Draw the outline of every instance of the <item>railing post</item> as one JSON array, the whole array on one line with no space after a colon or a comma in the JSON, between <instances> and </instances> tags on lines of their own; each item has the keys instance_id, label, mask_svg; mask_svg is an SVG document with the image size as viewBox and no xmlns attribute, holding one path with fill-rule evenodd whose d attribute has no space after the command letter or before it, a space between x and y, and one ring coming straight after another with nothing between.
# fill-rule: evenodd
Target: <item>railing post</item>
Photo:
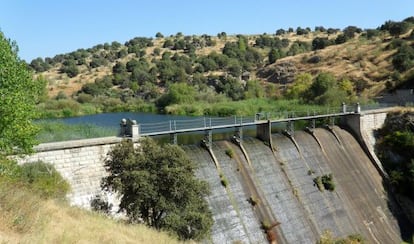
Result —
<instances>
[{"instance_id":1,"label":"railing post","mask_svg":"<svg viewBox=\"0 0 414 244\"><path fill-rule=\"evenodd\" d=\"M335 118L333 117L329 117L330 122L330 126L334 126L335 124Z\"/></svg>"},{"instance_id":2,"label":"railing post","mask_svg":"<svg viewBox=\"0 0 414 244\"><path fill-rule=\"evenodd\" d=\"M243 138L243 131L242 126L237 126L236 128L235 135L232 137L237 140L236 141L240 142L238 143L242 142Z\"/></svg>"},{"instance_id":3,"label":"railing post","mask_svg":"<svg viewBox=\"0 0 414 244\"><path fill-rule=\"evenodd\" d=\"M120 131L119 136L123 137L126 136L127 124L127 120L124 118L123 118L120 123Z\"/></svg>"},{"instance_id":4,"label":"railing post","mask_svg":"<svg viewBox=\"0 0 414 244\"><path fill-rule=\"evenodd\" d=\"M212 147L212 130L210 129L205 131L205 136L203 140L202 141L202 142L204 145L205 146L209 149L213 148Z\"/></svg>"},{"instance_id":5,"label":"railing post","mask_svg":"<svg viewBox=\"0 0 414 244\"><path fill-rule=\"evenodd\" d=\"M292 137L294 134L294 122L291 120L290 119L287 123L287 131Z\"/></svg>"},{"instance_id":6,"label":"railing post","mask_svg":"<svg viewBox=\"0 0 414 244\"><path fill-rule=\"evenodd\" d=\"M172 144L177 145L178 141L177 137L177 133L171 133L170 136L170 140Z\"/></svg>"},{"instance_id":7,"label":"railing post","mask_svg":"<svg viewBox=\"0 0 414 244\"><path fill-rule=\"evenodd\" d=\"M342 113L346 113L347 111L347 107L345 103L343 101L342 106Z\"/></svg>"},{"instance_id":8,"label":"railing post","mask_svg":"<svg viewBox=\"0 0 414 244\"><path fill-rule=\"evenodd\" d=\"M356 103L355 107L355 111L354 112L359 114L361 112L361 108L359 103Z\"/></svg>"},{"instance_id":9,"label":"railing post","mask_svg":"<svg viewBox=\"0 0 414 244\"><path fill-rule=\"evenodd\" d=\"M316 123L315 119L311 119L311 123L310 124L312 129L315 129L316 127Z\"/></svg>"}]
</instances>

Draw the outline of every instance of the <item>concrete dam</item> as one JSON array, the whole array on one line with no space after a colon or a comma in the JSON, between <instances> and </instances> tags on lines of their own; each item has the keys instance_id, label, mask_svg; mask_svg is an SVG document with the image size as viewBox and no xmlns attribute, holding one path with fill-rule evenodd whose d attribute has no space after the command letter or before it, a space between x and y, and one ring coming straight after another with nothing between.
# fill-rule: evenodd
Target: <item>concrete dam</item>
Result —
<instances>
[{"instance_id":1,"label":"concrete dam","mask_svg":"<svg viewBox=\"0 0 414 244\"><path fill-rule=\"evenodd\" d=\"M273 133L265 140L254 137L244 137L242 141L224 140L211 142L209 147L198 145L186 145L182 147L198 168L196 172L197 177L208 182L212 193L206 198L213 214L214 223L208 243L315 243L327 230L335 237L344 237L354 234L360 234L369 243L401 243L406 234L411 235L414 228L407 221L384 183L385 174L372 151L371 131L382 125L387 113L382 112L348 117L346 125L349 131L337 126L332 126L291 133ZM107 175L102 164L111 146L119 142L122 137L38 145L37 153L20 160L21 164L40 160L53 164L71 184L73 192L68 196L71 204L89 208L91 199L100 192L100 179ZM331 174L336 188L332 191L318 188L315 178ZM116 204L115 196L107 196L112 199Z\"/></svg>"},{"instance_id":2,"label":"concrete dam","mask_svg":"<svg viewBox=\"0 0 414 244\"><path fill-rule=\"evenodd\" d=\"M218 163L217 168L209 152L199 146L186 146L185 150L199 168L197 175L210 184L212 192L208 199L215 221L212 233L212 242L217 243L235 242L250 243L265 243L269 240L278 243L315 243L325 231L330 231L334 236L343 237L353 234L360 234L370 243L398 243L402 241L401 232L397 218L390 210L388 197L380 174L354 137L348 132L335 126L332 131L325 129L315 129L312 134L301 131L295 132L294 140L282 134L273 134L273 150L256 138L245 138L243 142L243 150L235 144L227 141L214 142L212 150ZM335 186L335 191L319 190L313 181L314 177L332 173ZM225 188L221 182L224 177L228 182ZM235 152L232 158L228 156L229 149Z\"/></svg>"}]
</instances>

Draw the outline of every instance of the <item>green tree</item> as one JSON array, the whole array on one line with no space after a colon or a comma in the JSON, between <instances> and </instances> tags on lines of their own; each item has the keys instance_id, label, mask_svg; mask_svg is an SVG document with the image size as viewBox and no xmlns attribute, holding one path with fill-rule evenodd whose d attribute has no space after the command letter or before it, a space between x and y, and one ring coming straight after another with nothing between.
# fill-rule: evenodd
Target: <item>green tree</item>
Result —
<instances>
[{"instance_id":1,"label":"green tree","mask_svg":"<svg viewBox=\"0 0 414 244\"><path fill-rule=\"evenodd\" d=\"M194 165L188 158L183 150L176 145L169 144L160 146L149 138L142 141L140 147L135 148L132 142L124 141L112 149L109 153L105 166L110 175L103 179L103 187L117 192L121 195L120 210L125 211L130 221L135 222L142 220L148 225L158 229L173 231L182 239L192 239L199 240L208 234L213 222L212 215L204 198L209 192L207 183L194 178Z\"/></svg>"},{"instance_id":2,"label":"green tree","mask_svg":"<svg viewBox=\"0 0 414 244\"><path fill-rule=\"evenodd\" d=\"M389 33L394 36L398 38L401 35L405 33L409 30L409 25L408 23L403 21L404 22L392 22L389 27Z\"/></svg>"},{"instance_id":3,"label":"green tree","mask_svg":"<svg viewBox=\"0 0 414 244\"><path fill-rule=\"evenodd\" d=\"M75 60L71 59L67 60L65 60L62 65L62 67L58 70L62 73L66 73L68 76L68 77L72 78L78 75L79 74L79 70L77 65L76 64Z\"/></svg>"},{"instance_id":4,"label":"green tree","mask_svg":"<svg viewBox=\"0 0 414 244\"><path fill-rule=\"evenodd\" d=\"M323 49L331 44L329 40L327 39L329 38L317 37L313 39L312 44L312 50L314 50Z\"/></svg>"},{"instance_id":5,"label":"green tree","mask_svg":"<svg viewBox=\"0 0 414 244\"><path fill-rule=\"evenodd\" d=\"M341 44L345 43L348 39L348 37L346 35L342 34L341 34L337 36L335 40L335 44Z\"/></svg>"},{"instance_id":6,"label":"green tree","mask_svg":"<svg viewBox=\"0 0 414 244\"><path fill-rule=\"evenodd\" d=\"M260 83L258 80L248 80L246 84L246 90L244 96L245 99L258 98L263 98L265 94L265 92L264 88Z\"/></svg>"},{"instance_id":7,"label":"green tree","mask_svg":"<svg viewBox=\"0 0 414 244\"><path fill-rule=\"evenodd\" d=\"M185 83L174 83L169 86L168 89L167 93L166 93L157 101L157 105L162 108L173 104L183 104L185 103L190 104L195 101L196 93L196 91L194 87L189 85Z\"/></svg>"},{"instance_id":8,"label":"green tree","mask_svg":"<svg viewBox=\"0 0 414 244\"><path fill-rule=\"evenodd\" d=\"M362 29L358 27L354 26L347 26L347 27L343 29L343 34L345 35L346 39L347 40L355 37L355 33L361 33L362 31Z\"/></svg>"},{"instance_id":9,"label":"green tree","mask_svg":"<svg viewBox=\"0 0 414 244\"><path fill-rule=\"evenodd\" d=\"M393 57L392 61L393 65L398 71L403 72L411 68L414 64L414 48L405 44L403 44L398 50L396 54Z\"/></svg>"},{"instance_id":10,"label":"green tree","mask_svg":"<svg viewBox=\"0 0 414 244\"><path fill-rule=\"evenodd\" d=\"M276 31L276 35L282 35L286 34L286 31L283 29L279 29Z\"/></svg>"},{"instance_id":11,"label":"green tree","mask_svg":"<svg viewBox=\"0 0 414 244\"><path fill-rule=\"evenodd\" d=\"M320 73L314 80L312 84L309 88L305 93L304 98L306 102L313 103L324 105L338 105L344 102L348 101L349 97L347 95L347 91L340 88L342 88L338 83L335 77L330 73ZM343 85L344 88L348 88L346 80Z\"/></svg>"},{"instance_id":12,"label":"green tree","mask_svg":"<svg viewBox=\"0 0 414 244\"><path fill-rule=\"evenodd\" d=\"M330 73L320 73L315 79L310 88L310 90L313 98L314 97L315 98L322 95L330 89L331 89L335 86L336 82L336 80L334 76Z\"/></svg>"},{"instance_id":13,"label":"green tree","mask_svg":"<svg viewBox=\"0 0 414 244\"><path fill-rule=\"evenodd\" d=\"M280 49L276 49L274 48L272 49L271 49L268 55L269 64L272 64L276 62L276 60L277 60L283 57L283 54L281 50Z\"/></svg>"},{"instance_id":14,"label":"green tree","mask_svg":"<svg viewBox=\"0 0 414 244\"><path fill-rule=\"evenodd\" d=\"M295 78L293 85L288 88L286 95L288 98L293 99L301 98L304 94L310 87L312 84L312 78L311 74L307 73L299 73Z\"/></svg>"},{"instance_id":15,"label":"green tree","mask_svg":"<svg viewBox=\"0 0 414 244\"><path fill-rule=\"evenodd\" d=\"M11 42L0 32L0 121L0 154L19 153L23 153L30 152L34 144L36 143L35 136L38 130L36 126L32 123L32 119L36 117L35 106L39 100L39 97L44 89L44 83L32 79L32 73L28 70L25 62L19 59L17 55L18 48L16 44Z\"/></svg>"}]
</instances>

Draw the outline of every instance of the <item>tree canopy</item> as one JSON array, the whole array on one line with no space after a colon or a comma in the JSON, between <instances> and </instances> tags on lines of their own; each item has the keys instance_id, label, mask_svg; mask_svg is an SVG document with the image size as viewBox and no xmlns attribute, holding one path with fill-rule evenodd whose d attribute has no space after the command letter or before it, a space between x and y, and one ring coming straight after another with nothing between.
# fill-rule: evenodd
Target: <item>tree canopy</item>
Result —
<instances>
[{"instance_id":1,"label":"tree canopy","mask_svg":"<svg viewBox=\"0 0 414 244\"><path fill-rule=\"evenodd\" d=\"M159 145L151 139L144 139L136 149L131 141L124 141L112 149L105 163L109 176L103 179L103 187L118 192L121 196L120 211L124 211L132 222L143 221L151 227L175 232L182 239L202 239L209 231L213 223L212 215L204 198L209 192L207 183L196 179L194 175L194 166L181 148L176 145Z\"/></svg>"},{"instance_id":2,"label":"tree canopy","mask_svg":"<svg viewBox=\"0 0 414 244\"><path fill-rule=\"evenodd\" d=\"M25 62L19 59L17 55L18 48L16 44L11 42L0 31L0 154L19 153L23 153L31 151L32 147L36 142L35 137L37 130L36 126L31 121L35 116L35 106L39 99L45 85L37 80L32 80L32 74L27 68Z\"/></svg>"}]
</instances>

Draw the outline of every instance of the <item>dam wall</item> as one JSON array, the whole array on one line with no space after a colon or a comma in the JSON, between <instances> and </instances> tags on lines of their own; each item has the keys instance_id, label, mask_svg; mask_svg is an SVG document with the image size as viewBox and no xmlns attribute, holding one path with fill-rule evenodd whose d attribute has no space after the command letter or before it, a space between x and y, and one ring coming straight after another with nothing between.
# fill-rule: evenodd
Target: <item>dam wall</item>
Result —
<instances>
[{"instance_id":1,"label":"dam wall","mask_svg":"<svg viewBox=\"0 0 414 244\"><path fill-rule=\"evenodd\" d=\"M102 194L100 184L103 177L107 176L104 166L104 162L107 154L113 146L120 142L124 138L118 137L108 137L104 138L100 138L48 143L40 144L34 148L35 154L25 156L21 158L17 158L19 164L35 162L40 161L52 164L61 175L67 180L71 187L71 191L67 196L70 204L88 209L90 208L90 201L98 194ZM106 198L117 207L118 200L116 196L107 194Z\"/></svg>"},{"instance_id":2,"label":"dam wall","mask_svg":"<svg viewBox=\"0 0 414 244\"><path fill-rule=\"evenodd\" d=\"M383 177L388 178L388 175L375 153L375 149L374 149L376 141L375 136L376 130L380 129L383 126L388 113L396 110L393 108L386 108L384 109L370 110L357 114L347 116L343 118L341 122L351 131L354 136L358 141L363 149L373 162L377 169L379 170Z\"/></svg>"},{"instance_id":3,"label":"dam wall","mask_svg":"<svg viewBox=\"0 0 414 244\"><path fill-rule=\"evenodd\" d=\"M182 147L196 165L196 176L209 184L212 193L206 199L212 212L214 221L211 234L205 243L264 243L268 242L285 243L314 243L328 230L334 237L344 237L354 234L360 234L370 243L401 243L403 234L401 226L405 223L395 209L383 183L383 172L379 161L375 161L375 154L373 148L373 132L384 124L387 111L345 115L342 123L347 126L348 131L336 126L312 129L308 131L295 131L294 135L284 134L271 134L271 124L260 127L259 138L245 137L239 141L224 140L213 141L209 150L200 145L188 145ZM101 179L107 175L103 165L111 147L125 139L120 137L110 137L84 140L42 144L35 148L36 153L18 159L20 164L41 161L52 164L70 184L72 189L68 196L70 204L90 209L90 201L97 195L102 193L100 186ZM315 182L315 178L332 174L335 189L331 191L320 189ZM105 196L115 207L119 203L117 196L109 194ZM138 144L139 138L128 138Z\"/></svg>"},{"instance_id":4,"label":"dam wall","mask_svg":"<svg viewBox=\"0 0 414 244\"><path fill-rule=\"evenodd\" d=\"M336 237L344 237L357 234L361 236L369 243L400 243L402 239L402 223L398 210L393 208L393 200L389 198L381 175L355 138L347 131L335 126L331 130L318 128L311 133L296 130L294 138L281 134L272 134L273 150L262 141L255 138L245 138L243 142L245 155L237 144L230 141L214 141L212 149L220 168L217 168L206 150L200 146L195 145L183 147L189 156L197 162L199 169L197 175L202 179L208 181L213 193L207 198L215 220L212 236L213 243L231 242L262 243L264 239L278 243L315 243L324 233L329 232ZM314 179L325 175L331 175L335 186L333 191L319 188ZM226 186L220 183L223 178L227 180ZM234 156L228 156L229 150L233 150ZM264 220L268 221L268 226L264 226ZM269 228L273 231L269 237Z\"/></svg>"}]
</instances>

